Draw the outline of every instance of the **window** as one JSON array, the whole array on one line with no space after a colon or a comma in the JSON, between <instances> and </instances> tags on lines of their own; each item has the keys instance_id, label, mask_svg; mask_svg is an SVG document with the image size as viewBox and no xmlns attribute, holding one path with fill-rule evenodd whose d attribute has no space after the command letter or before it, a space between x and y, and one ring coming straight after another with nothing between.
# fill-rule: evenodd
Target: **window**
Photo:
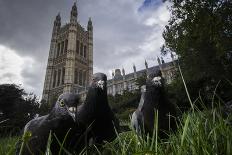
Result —
<instances>
[{"instance_id":1,"label":"window","mask_svg":"<svg viewBox=\"0 0 232 155\"><path fill-rule=\"evenodd\" d=\"M79 40L77 40L76 45L76 50L77 54L81 54L79 53L80 49L80 44Z\"/></svg>"},{"instance_id":2,"label":"window","mask_svg":"<svg viewBox=\"0 0 232 155\"><path fill-rule=\"evenodd\" d=\"M59 57L60 47L60 43L58 43L57 47L58 45L57 49L57 53L56 57Z\"/></svg>"},{"instance_id":3,"label":"window","mask_svg":"<svg viewBox=\"0 0 232 155\"><path fill-rule=\"evenodd\" d=\"M65 41L65 51L63 52L67 52L68 42L67 38Z\"/></svg>"},{"instance_id":4,"label":"window","mask_svg":"<svg viewBox=\"0 0 232 155\"><path fill-rule=\"evenodd\" d=\"M87 53L86 49L87 50L86 46L84 46L84 58L86 58Z\"/></svg>"},{"instance_id":5,"label":"window","mask_svg":"<svg viewBox=\"0 0 232 155\"><path fill-rule=\"evenodd\" d=\"M61 46L61 50L60 54L63 54L64 52L64 41L62 41Z\"/></svg>"},{"instance_id":6,"label":"window","mask_svg":"<svg viewBox=\"0 0 232 155\"><path fill-rule=\"evenodd\" d=\"M83 86L87 85L86 84L86 71L83 71Z\"/></svg>"},{"instance_id":7,"label":"window","mask_svg":"<svg viewBox=\"0 0 232 155\"><path fill-rule=\"evenodd\" d=\"M81 43L80 55L83 56L83 44Z\"/></svg>"},{"instance_id":8,"label":"window","mask_svg":"<svg viewBox=\"0 0 232 155\"><path fill-rule=\"evenodd\" d=\"M62 71L62 86L64 84L65 72L65 68L63 68Z\"/></svg>"},{"instance_id":9,"label":"window","mask_svg":"<svg viewBox=\"0 0 232 155\"><path fill-rule=\"evenodd\" d=\"M75 69L74 78L74 83L77 84L78 84L78 69Z\"/></svg>"},{"instance_id":10,"label":"window","mask_svg":"<svg viewBox=\"0 0 232 155\"><path fill-rule=\"evenodd\" d=\"M53 80L53 89L55 87L56 81L56 77L57 71L54 71Z\"/></svg>"},{"instance_id":11,"label":"window","mask_svg":"<svg viewBox=\"0 0 232 155\"><path fill-rule=\"evenodd\" d=\"M60 84L61 73L61 69L58 70L58 75L57 86L61 85Z\"/></svg>"},{"instance_id":12,"label":"window","mask_svg":"<svg viewBox=\"0 0 232 155\"><path fill-rule=\"evenodd\" d=\"M82 71L80 69L79 74L79 85L82 85Z\"/></svg>"}]
</instances>

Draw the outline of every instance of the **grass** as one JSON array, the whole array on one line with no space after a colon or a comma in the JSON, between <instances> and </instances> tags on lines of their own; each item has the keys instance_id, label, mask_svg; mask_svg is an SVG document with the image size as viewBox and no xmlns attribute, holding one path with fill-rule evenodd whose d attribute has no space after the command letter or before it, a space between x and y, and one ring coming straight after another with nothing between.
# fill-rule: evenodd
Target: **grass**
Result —
<instances>
[{"instance_id":1,"label":"grass","mask_svg":"<svg viewBox=\"0 0 232 155\"><path fill-rule=\"evenodd\" d=\"M177 130L175 133L170 133L168 139L164 140L159 139L155 128L153 138L143 135L143 137L137 135L135 131L131 131L118 134L117 138L111 143L106 143L100 151L96 149L99 152L96 154L129 155L145 155L143 154L152 155L168 155L166 154L175 155L206 155L219 154L228 155L232 154L232 128L231 124L232 120L231 117L223 117L220 108L214 108L214 109L202 111L198 111L186 113L179 119ZM0 154L3 155L10 154L8 155L14 154L14 148L19 138L17 137L9 137L0 139ZM49 146L46 151L49 152Z\"/></svg>"},{"instance_id":2,"label":"grass","mask_svg":"<svg viewBox=\"0 0 232 155\"><path fill-rule=\"evenodd\" d=\"M222 117L220 109L214 109L206 111L200 111L188 113L184 114L182 118L180 118L180 123L178 123L178 130L174 133L170 133L169 138L165 140L161 140L157 141L157 134L152 139L139 137L134 131L123 133L118 135L117 139L112 142L105 145L105 149L109 150L112 154L116 155L120 154L124 155L133 154L149 154L168 155L166 154L175 155L184 155L188 154L195 155L206 155L219 154L228 155L232 154L232 132L231 119Z\"/></svg>"},{"instance_id":3,"label":"grass","mask_svg":"<svg viewBox=\"0 0 232 155\"><path fill-rule=\"evenodd\" d=\"M137 155L143 154L152 155L150 154L159 155L189 155L206 155L219 154L228 155L232 154L232 116L223 116L222 108L214 108L210 110L204 109L206 110L200 111L195 107L195 111L191 110L190 112L183 114L181 118L179 118L178 124L176 132L170 132L168 138L169 139L162 140L158 139L158 135L156 127L154 130L154 134L151 139L150 137L145 135L139 137L134 130L118 134L117 138L112 142L106 143L100 151L96 149L97 154L128 155L136 154ZM0 140L0 155L13 155L15 150L15 146L20 137L10 137L2 138ZM47 154L49 151L49 147L51 140L51 136L48 141ZM61 148L68 154L72 154L67 152L62 147L63 143L62 141ZM155 124L158 124L157 118ZM87 154L84 151L83 154Z\"/></svg>"},{"instance_id":4,"label":"grass","mask_svg":"<svg viewBox=\"0 0 232 155\"><path fill-rule=\"evenodd\" d=\"M144 134L140 136L133 130L117 134L117 138L113 141L102 146L102 149L95 147L95 154L104 155L215 155L232 155L232 114L228 115L224 115L223 108L220 107L220 100L215 101L216 93L216 89L215 87L214 95L212 99L212 105L211 109L207 109L200 111L197 107L193 107L195 102L202 102L200 94L197 101L192 102L189 94L182 74L180 69L181 75L191 107L191 109L189 112L185 113L179 118L177 118L177 129L175 132L169 131L167 139L159 139L158 131L157 127L159 122L156 116L155 123L156 128L154 128L153 134L150 139L150 137ZM0 155L14 154L15 149L15 145L19 139L18 137L10 137L0 139ZM50 146L52 139L52 137L50 133L47 145L46 154L51 154L50 150ZM64 140L63 143L59 142L61 147L60 150L60 155L62 151L67 154L73 154L67 151L63 148ZM88 154L84 150L81 154ZM155 115L158 116L158 110Z\"/></svg>"},{"instance_id":5,"label":"grass","mask_svg":"<svg viewBox=\"0 0 232 155\"><path fill-rule=\"evenodd\" d=\"M9 136L7 137L3 137L5 138L0 137L0 155L13 155L15 152L15 146L19 139L20 138L15 136L11 137L13 136Z\"/></svg>"}]
</instances>

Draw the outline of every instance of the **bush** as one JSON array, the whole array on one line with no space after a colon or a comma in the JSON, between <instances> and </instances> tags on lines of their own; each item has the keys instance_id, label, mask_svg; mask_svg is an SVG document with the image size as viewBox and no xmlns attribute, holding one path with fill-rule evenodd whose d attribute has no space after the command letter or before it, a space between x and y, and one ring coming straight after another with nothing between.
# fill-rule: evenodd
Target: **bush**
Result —
<instances>
[{"instance_id":1,"label":"bush","mask_svg":"<svg viewBox=\"0 0 232 155\"><path fill-rule=\"evenodd\" d=\"M3 136L10 134L16 134L24 127L26 123L34 117L38 111L39 105L39 103L36 96L32 94L28 94L19 86L12 84L4 84L0 85L0 123L1 121L0 128L0 137Z\"/></svg>"}]
</instances>

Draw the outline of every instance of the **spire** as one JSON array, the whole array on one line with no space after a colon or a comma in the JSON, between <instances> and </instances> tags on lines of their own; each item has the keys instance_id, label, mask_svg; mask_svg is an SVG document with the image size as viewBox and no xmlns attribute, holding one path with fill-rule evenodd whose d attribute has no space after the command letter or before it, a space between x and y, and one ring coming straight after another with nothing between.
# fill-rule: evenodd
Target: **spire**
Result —
<instances>
[{"instance_id":1,"label":"spire","mask_svg":"<svg viewBox=\"0 0 232 155\"><path fill-rule=\"evenodd\" d=\"M135 64L133 64L134 76L134 78L137 78L136 68Z\"/></svg>"},{"instance_id":2,"label":"spire","mask_svg":"<svg viewBox=\"0 0 232 155\"><path fill-rule=\"evenodd\" d=\"M54 26L60 27L61 25L61 17L59 12L56 17L54 22Z\"/></svg>"},{"instance_id":3,"label":"spire","mask_svg":"<svg viewBox=\"0 0 232 155\"><path fill-rule=\"evenodd\" d=\"M133 64L133 68L134 72L136 72L136 68L135 64Z\"/></svg>"},{"instance_id":4,"label":"spire","mask_svg":"<svg viewBox=\"0 0 232 155\"><path fill-rule=\"evenodd\" d=\"M55 35L59 30L61 26L61 20L60 13L58 13L54 21L53 31L53 35Z\"/></svg>"},{"instance_id":5,"label":"spire","mask_svg":"<svg viewBox=\"0 0 232 155\"><path fill-rule=\"evenodd\" d=\"M114 71L112 71L112 78L114 78Z\"/></svg>"},{"instance_id":6,"label":"spire","mask_svg":"<svg viewBox=\"0 0 232 155\"><path fill-rule=\"evenodd\" d=\"M74 2L74 5L72 7L70 19L70 22L77 22L77 17L78 15L76 2Z\"/></svg>"},{"instance_id":7,"label":"spire","mask_svg":"<svg viewBox=\"0 0 232 155\"><path fill-rule=\"evenodd\" d=\"M91 17L89 17L87 29L89 30L87 31L92 31L93 29Z\"/></svg>"},{"instance_id":8,"label":"spire","mask_svg":"<svg viewBox=\"0 0 232 155\"><path fill-rule=\"evenodd\" d=\"M60 12L59 12L56 17L56 21L61 21L61 19Z\"/></svg>"},{"instance_id":9,"label":"spire","mask_svg":"<svg viewBox=\"0 0 232 155\"><path fill-rule=\"evenodd\" d=\"M123 76L125 76L125 72L124 68L122 68L122 72Z\"/></svg>"},{"instance_id":10,"label":"spire","mask_svg":"<svg viewBox=\"0 0 232 155\"><path fill-rule=\"evenodd\" d=\"M159 57L157 57L158 64L161 65L161 62Z\"/></svg>"},{"instance_id":11,"label":"spire","mask_svg":"<svg viewBox=\"0 0 232 155\"><path fill-rule=\"evenodd\" d=\"M165 61L164 62L163 57L161 57L161 62L162 64L166 62Z\"/></svg>"},{"instance_id":12,"label":"spire","mask_svg":"<svg viewBox=\"0 0 232 155\"><path fill-rule=\"evenodd\" d=\"M148 69L148 65L146 59L145 60L145 65L146 69Z\"/></svg>"}]
</instances>

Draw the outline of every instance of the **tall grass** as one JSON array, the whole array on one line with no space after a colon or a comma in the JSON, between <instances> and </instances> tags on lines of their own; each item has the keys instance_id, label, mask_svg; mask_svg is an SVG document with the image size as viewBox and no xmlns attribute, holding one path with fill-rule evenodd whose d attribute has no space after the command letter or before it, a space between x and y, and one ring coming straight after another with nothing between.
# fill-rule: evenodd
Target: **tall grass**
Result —
<instances>
[{"instance_id":1,"label":"tall grass","mask_svg":"<svg viewBox=\"0 0 232 155\"><path fill-rule=\"evenodd\" d=\"M0 137L0 155L11 155L15 154L15 148L17 141L18 143L19 137L13 136L9 136L7 137Z\"/></svg>"},{"instance_id":2,"label":"tall grass","mask_svg":"<svg viewBox=\"0 0 232 155\"><path fill-rule=\"evenodd\" d=\"M215 154L220 155L232 155L232 114L228 115L224 115L224 109L220 107L220 102L215 100L216 92L216 88L211 102L212 106L210 110L205 107L205 110L201 111L196 107L194 105L195 102L200 102L204 108L204 104L201 98L201 96L199 93L199 98L193 102L192 101L189 94L181 71L179 66L180 72L186 91L191 107L191 111L185 113L179 118L177 118L177 130L174 132L168 132L168 139L159 139L158 130L158 110L155 115L156 116L154 124L155 127L152 136L146 135L145 134L139 135L133 130L126 132L118 134L116 139L111 142L106 142L104 146L100 149L94 146L95 150L95 154L104 155L211 155ZM14 154L15 149L15 144L19 138L16 137L10 137L6 138L0 139L0 155ZM65 153L70 155L76 153L69 152L63 148L64 142L59 142L61 147L60 150L60 154ZM52 139L51 132L48 141L46 155L51 155L50 146ZM87 149L80 154L88 154L88 147Z\"/></svg>"},{"instance_id":3,"label":"tall grass","mask_svg":"<svg viewBox=\"0 0 232 155\"><path fill-rule=\"evenodd\" d=\"M161 140L157 141L158 136L155 133L152 139L147 138L143 138L137 135L135 131L126 132L118 135L117 139L112 142L105 145L105 149L111 154L116 155L120 154L124 155L135 154L154 154L165 155L169 154L178 155L184 155L188 154L195 155L206 155L219 154L228 155L232 154L232 129L231 124L232 120L228 117L229 118L223 118L220 109L213 109L206 111L200 111L188 113L184 114L182 118L180 118L180 122L175 133L170 133L169 138L165 140Z\"/></svg>"},{"instance_id":4,"label":"tall grass","mask_svg":"<svg viewBox=\"0 0 232 155\"><path fill-rule=\"evenodd\" d=\"M170 133L168 139L163 140L159 139L158 135L157 128L154 129L154 133L152 138L146 135L139 136L134 130L118 134L117 138L112 142L105 144L101 150L96 149L95 154L118 155L129 155L133 154L142 155L148 154L146 155L168 155L166 154L175 155L184 155L188 154L193 155L210 155L214 154L225 155L232 155L232 128L231 123L232 121L231 116L223 117L222 113L220 108L202 111L198 111L186 113L179 119L177 130L175 133ZM0 154L3 155L10 154L8 155L14 154L14 148L17 141L19 137L9 137L7 138L2 138L0 141ZM49 149L49 142L46 154L50 154ZM65 152L68 154L75 154L71 152L71 153ZM82 154L86 154L86 152L82 152ZM156 123L158 123L157 120L156 118ZM62 142L61 145L62 148Z\"/></svg>"}]
</instances>

